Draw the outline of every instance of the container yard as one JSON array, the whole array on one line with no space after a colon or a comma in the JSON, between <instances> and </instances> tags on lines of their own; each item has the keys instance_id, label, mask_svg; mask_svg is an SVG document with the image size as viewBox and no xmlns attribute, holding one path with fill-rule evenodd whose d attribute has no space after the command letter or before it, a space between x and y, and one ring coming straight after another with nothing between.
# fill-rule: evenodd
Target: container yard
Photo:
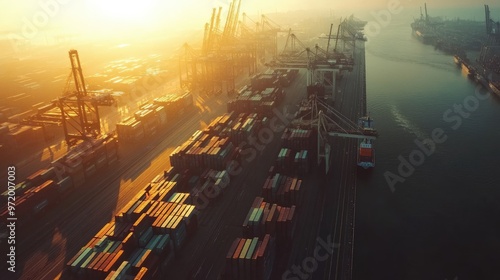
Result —
<instances>
[{"instance_id":1,"label":"container yard","mask_svg":"<svg viewBox=\"0 0 500 280\"><path fill-rule=\"evenodd\" d=\"M258 166L268 178L260 176L248 188L247 192L257 195L247 206L246 210L239 209L241 226L232 242L217 245L211 242L201 250L200 244L215 233L208 225L216 221L219 227L225 218L219 214L213 216L214 212L227 211L229 205L236 192L241 192L241 185L252 173L252 166L261 162L263 155L256 155L258 159L247 164L243 151L248 140L257 137L262 130L270 125L271 108L263 112L256 106L248 106L245 112L231 111L215 118L202 130L196 131L184 142L173 149L169 156L171 168L160 175L140 193L145 197L154 197L164 201L181 200L191 200L194 205L200 208L198 219L198 232L194 232L184 248L179 244L175 247L175 240L186 240L179 235L174 239L174 250L183 256L183 260L173 260L174 266L187 265L197 267L199 260L204 260L200 269L205 269L206 265L203 256L216 246L224 248L226 258L215 262L221 271L211 271L207 276L200 272L188 277L205 278L221 277L225 279L270 279L272 273L279 275L283 266L289 262L288 255L293 249L288 248L295 237L296 228L299 227L299 214L303 208L306 212L311 205L303 200L313 192L311 181L311 167L317 158L311 154L316 151L315 138L317 131L297 128L286 128L272 142L272 153L266 146L266 157L275 158L264 166ZM151 230L145 229L144 245L153 234L169 232L159 226L177 226L177 220L166 217L157 218L153 214ZM120 274L135 273L143 268L131 265L132 259L144 253L144 248L114 267L116 273ZM174 194L168 199L166 191L158 193L157 182L166 178L176 178L168 189L187 192L183 194ZM156 271L163 277L186 279L193 269ZM303 86L286 94L283 98L296 103L307 96ZM122 210L114 219L123 219L132 213L136 213L131 219L141 219L140 213ZM125 208L135 204L140 209L144 209L146 203L132 200ZM242 173L233 174L235 164L243 167ZM247 88L254 88L249 84L236 97L244 96ZM189 230L178 229L182 234L189 235ZM233 235L229 231L223 236ZM227 100L229 104L235 100Z\"/></svg>"},{"instance_id":2,"label":"container yard","mask_svg":"<svg viewBox=\"0 0 500 280\"><path fill-rule=\"evenodd\" d=\"M140 194L149 200L168 201L193 201L194 205L201 205L205 208L209 205L215 205L228 198L224 192L235 187L231 185L231 180L227 170L231 170L231 166L241 160L238 148L245 140L256 136L263 126L268 126L269 118L254 112L249 114L230 112L216 118L204 129L196 131L187 141L176 147L170 155L171 168L155 178ZM186 215L186 230L177 220L170 218L170 212L178 208L166 206L160 209L167 212L163 215L154 212L149 215L150 220L149 229L145 229L145 237L136 236L144 245L153 233L175 233L172 237L175 251L179 252L186 237L194 234L193 224L197 219ZM274 235L276 231L280 237L278 244L283 247L282 243L291 238L294 219L295 206L287 207L267 204L267 209L264 204L262 210L273 211L269 218L275 230L269 231ZM151 202L133 200L126 205L124 210L115 215L115 220L128 222L129 224L146 219L146 214L139 212L135 208L145 211L149 209ZM90 250L83 249L78 254L86 254L83 258L75 257L67 266L73 275L79 271L78 267L74 268L78 260L83 266L92 262L86 258L97 258L100 254L92 254ZM292 202L299 199L301 181L295 180L289 201ZM122 265L127 262L124 258L122 263L118 262L110 268L118 269L114 273L128 272L132 267L129 263ZM289 141L299 144L295 139L294 135L287 135ZM179 190L190 192L185 194L172 193ZM129 225L125 231L136 232ZM269 275L271 268L267 266L265 275ZM171 177L173 182L161 181ZM195 209L193 205L188 213L192 213ZM297 162L303 162L302 158L297 157ZM263 216L263 211L259 220L254 220L260 222ZM306 158L300 151L299 156ZM142 268L136 267L135 272ZM179 211L184 212L182 206ZM98 235L93 238L102 238ZM122 238L128 233L124 232Z\"/></svg>"},{"instance_id":3,"label":"container yard","mask_svg":"<svg viewBox=\"0 0 500 280\"><path fill-rule=\"evenodd\" d=\"M313 276L327 279L331 270L349 280L352 272L357 141L339 138L335 126L328 122L334 109L353 122L366 111L364 77L364 42L360 36L364 25L352 17L339 22L338 31L356 41L356 45L344 44L342 48L323 52L313 60L300 54L311 51L309 47L296 54L277 53L276 38L283 28L265 16L261 19L270 30L255 31L255 48L242 45L236 39L240 0L231 4L225 32L219 33L220 10L213 9L212 26L207 24L201 50L180 55L179 62L181 94L164 92L122 115L112 133L102 133L99 106L106 112L119 103L120 96L104 90L98 96L87 87L77 51L72 48L69 53L75 89L22 121L20 127L2 125L2 135L52 123L63 127L67 151L56 157L47 166L19 181L14 190L19 228L18 271L16 277L22 279L279 279L289 268L312 254L317 236L334 235L333 241L342 245ZM116 66L114 70L124 74L113 78L96 74L88 78L109 85L120 84L115 90L132 91L137 82L124 67ZM3 192L0 217L7 221L9 215L8 198L11 192ZM274 68L264 61L272 56L281 66ZM351 129L345 137L369 137ZM231 47L237 55L225 55L220 51ZM187 43L182 49L193 49ZM340 96L342 101L331 105Z\"/></svg>"}]
</instances>

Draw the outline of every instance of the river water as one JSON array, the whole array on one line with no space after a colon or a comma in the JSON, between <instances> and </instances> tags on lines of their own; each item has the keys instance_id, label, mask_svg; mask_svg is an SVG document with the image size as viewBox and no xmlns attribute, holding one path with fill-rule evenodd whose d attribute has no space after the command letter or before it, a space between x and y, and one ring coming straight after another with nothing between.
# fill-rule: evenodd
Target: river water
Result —
<instances>
[{"instance_id":1,"label":"river water","mask_svg":"<svg viewBox=\"0 0 500 280\"><path fill-rule=\"evenodd\" d=\"M370 173L359 178L357 199L354 279L500 279L498 264L500 260L500 134L500 98L476 87L454 63L452 57L435 50L432 46L424 45L411 36L411 17L398 15L375 36L371 36L366 45L367 89L368 109L375 120L380 136L376 144L376 168ZM433 132L438 143L434 143L435 148L424 153L415 142L433 138ZM401 163L407 161L406 167L398 170Z\"/></svg>"}]
</instances>

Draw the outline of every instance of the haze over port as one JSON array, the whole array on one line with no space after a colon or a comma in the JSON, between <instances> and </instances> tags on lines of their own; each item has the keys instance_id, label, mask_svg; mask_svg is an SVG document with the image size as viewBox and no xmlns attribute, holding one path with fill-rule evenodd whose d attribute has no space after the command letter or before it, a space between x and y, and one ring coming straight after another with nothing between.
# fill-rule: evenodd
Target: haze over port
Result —
<instances>
[{"instance_id":1,"label":"haze over port","mask_svg":"<svg viewBox=\"0 0 500 280\"><path fill-rule=\"evenodd\" d=\"M18 46L26 44L40 45L52 45L62 41L61 37L74 43L104 40L133 40L137 41L150 39L151 36L167 39L172 38L193 30L202 30L203 24L209 21L210 10L215 7L223 7L223 16L228 10L230 2L225 0L200 1L194 0L170 2L156 0L138 1L80 1L74 0L14 1L2 0L0 4L1 13L0 26L0 39L9 39L8 42L2 40L1 48L3 56L13 55L12 48L18 45L17 52L21 50ZM270 1L258 0L251 3L243 2L240 10L255 18L261 14L285 13L290 11L307 10L322 13L328 13L339 16L355 12L359 16L363 16L380 9L385 9L389 6L413 8L423 4L414 1L396 0L360 1ZM452 4L454 8L461 7L472 7L476 2L463 0L461 1L438 1L428 3L434 8L443 8Z\"/></svg>"},{"instance_id":2,"label":"haze over port","mask_svg":"<svg viewBox=\"0 0 500 280\"><path fill-rule=\"evenodd\" d=\"M78 48L83 50L91 44L98 47L94 50L85 52L89 62L95 58L102 61L104 57L119 57L125 55L141 55L148 50L155 50L170 58L178 51L184 42L200 46L204 24L210 21L211 8L222 7L222 17L228 13L230 1L223 0L201 1L192 0L171 2L154 0L140 1L71 1L67 0L17 1L0 0L0 61L3 65L0 70L2 74L12 74L16 72L11 63L17 63L28 58L49 60L54 64L52 69L65 67L61 49ZM269 1L259 0L242 3L241 9L252 19L259 19L260 14L276 14L281 15L295 11L302 18L315 15L340 17L354 13L360 18L373 21L373 13L392 7L399 8L404 6L404 12L418 17L418 6L423 4L413 1L388 0L370 1ZM453 8L463 8L462 18L481 18L483 9L472 1L436 1L428 4L446 16L445 7L453 2ZM0 98L19 93L23 90L6 84L3 78L1 83L7 90L0 92ZM95 72L96 62L86 68L87 73ZM457 13L448 15L452 18ZM475 8L468 11L468 7Z\"/></svg>"}]
</instances>

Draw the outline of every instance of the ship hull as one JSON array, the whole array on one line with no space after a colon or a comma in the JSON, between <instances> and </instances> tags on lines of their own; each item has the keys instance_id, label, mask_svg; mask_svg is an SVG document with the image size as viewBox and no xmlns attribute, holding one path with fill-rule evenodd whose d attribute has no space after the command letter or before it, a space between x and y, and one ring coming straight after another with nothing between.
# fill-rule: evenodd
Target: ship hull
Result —
<instances>
[{"instance_id":1,"label":"ship hull","mask_svg":"<svg viewBox=\"0 0 500 280\"><path fill-rule=\"evenodd\" d=\"M375 167L375 150L372 146L370 147L371 153L370 151L370 156L366 157L367 156L362 157L361 154L361 146L358 152L357 161L357 166L358 166L364 169L370 169Z\"/></svg>"},{"instance_id":2,"label":"ship hull","mask_svg":"<svg viewBox=\"0 0 500 280\"><path fill-rule=\"evenodd\" d=\"M415 38L416 38L424 44L428 44L430 45L435 43L435 41L436 41L434 36L426 34L418 30L414 30L412 33Z\"/></svg>"},{"instance_id":3,"label":"ship hull","mask_svg":"<svg viewBox=\"0 0 500 280\"><path fill-rule=\"evenodd\" d=\"M366 170L370 169L375 167L375 163L373 162L360 162L359 161L358 166Z\"/></svg>"},{"instance_id":4,"label":"ship hull","mask_svg":"<svg viewBox=\"0 0 500 280\"><path fill-rule=\"evenodd\" d=\"M496 95L500 97L500 83L495 84L491 82L489 82L489 87L493 93L497 94Z\"/></svg>"}]
</instances>

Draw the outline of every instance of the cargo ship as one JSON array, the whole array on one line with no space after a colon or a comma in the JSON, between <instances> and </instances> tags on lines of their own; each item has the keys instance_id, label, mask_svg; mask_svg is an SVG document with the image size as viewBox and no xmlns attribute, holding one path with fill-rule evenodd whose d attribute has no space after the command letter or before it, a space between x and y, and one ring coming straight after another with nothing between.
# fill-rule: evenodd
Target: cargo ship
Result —
<instances>
[{"instance_id":1,"label":"cargo ship","mask_svg":"<svg viewBox=\"0 0 500 280\"><path fill-rule=\"evenodd\" d=\"M500 97L500 82L496 81L490 81L489 83L489 87L496 95Z\"/></svg>"},{"instance_id":2,"label":"cargo ship","mask_svg":"<svg viewBox=\"0 0 500 280\"><path fill-rule=\"evenodd\" d=\"M468 78L473 79L474 79L476 75L476 71L475 67L470 64L467 59L461 59L461 64L462 68L466 73Z\"/></svg>"},{"instance_id":3,"label":"cargo ship","mask_svg":"<svg viewBox=\"0 0 500 280\"><path fill-rule=\"evenodd\" d=\"M373 140L368 139L364 138L366 139L360 140L357 161L357 165L365 169L374 168L375 166L375 153L374 144ZM376 134L374 128L373 120L368 116L359 119L358 123L365 133L373 132L373 134Z\"/></svg>"},{"instance_id":4,"label":"cargo ship","mask_svg":"<svg viewBox=\"0 0 500 280\"><path fill-rule=\"evenodd\" d=\"M359 146L358 159L357 158L358 166L359 166L365 169L367 169L375 167L375 150L373 146L373 142L371 140L365 139L363 140L362 140Z\"/></svg>"},{"instance_id":5,"label":"cargo ship","mask_svg":"<svg viewBox=\"0 0 500 280\"><path fill-rule=\"evenodd\" d=\"M423 43L426 44L432 44L436 42L437 36L433 30L432 30L428 14L427 13L427 8L425 3L425 18L422 12L422 9L420 9L420 18L414 20L414 21L411 25L412 30L412 34Z\"/></svg>"}]
</instances>

